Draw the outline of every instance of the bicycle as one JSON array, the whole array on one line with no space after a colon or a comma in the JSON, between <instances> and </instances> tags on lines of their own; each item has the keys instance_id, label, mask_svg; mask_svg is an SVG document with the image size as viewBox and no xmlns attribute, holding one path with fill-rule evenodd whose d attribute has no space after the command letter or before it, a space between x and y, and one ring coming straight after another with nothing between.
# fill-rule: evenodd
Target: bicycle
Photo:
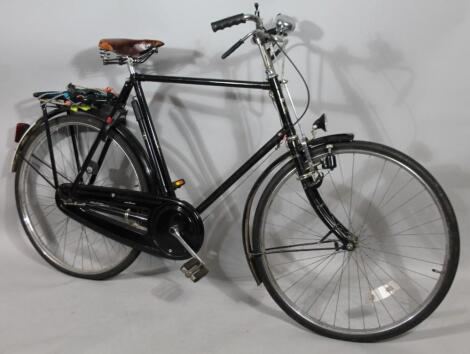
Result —
<instances>
[{"instance_id":1,"label":"bicycle","mask_svg":"<svg viewBox=\"0 0 470 354\"><path fill-rule=\"evenodd\" d=\"M211 23L213 32L251 21L256 27L222 55L224 60L250 38L258 48L266 71L265 82L140 74L134 68L156 54L163 43L157 40L104 39L99 44L104 64L127 65L129 76L119 94L69 85L67 90L34 93L41 103L42 115L32 126L19 122L16 132L17 149L13 163L17 207L22 224L32 244L42 257L55 268L72 276L97 280L115 276L129 266L141 252L176 260L188 260L180 269L195 283L209 272L198 253L204 241L204 226L200 215L270 151L282 144L288 149L261 173L247 197L243 215L243 244L249 267L258 285L263 284L276 303L295 321L322 335L350 341L375 341L396 336L416 326L433 312L445 297L455 276L459 255L459 237L457 221L448 198L433 176L414 160L397 150L375 143L355 140L353 134L316 135L321 130L326 131L325 114L313 122L311 139L298 134L296 126L307 110L293 121L287 101L292 102L286 81L279 78L273 63L279 56L285 56L300 73L284 50L286 37L296 28L292 18L278 14L272 27L265 27L256 5L255 14L240 14ZM177 198L176 192L186 181L171 179L142 88L141 82L159 82L267 90L278 110L282 128L202 202L197 207ZM131 103L145 146L126 128L127 103L133 89L135 93Z\"/></svg>"}]
</instances>

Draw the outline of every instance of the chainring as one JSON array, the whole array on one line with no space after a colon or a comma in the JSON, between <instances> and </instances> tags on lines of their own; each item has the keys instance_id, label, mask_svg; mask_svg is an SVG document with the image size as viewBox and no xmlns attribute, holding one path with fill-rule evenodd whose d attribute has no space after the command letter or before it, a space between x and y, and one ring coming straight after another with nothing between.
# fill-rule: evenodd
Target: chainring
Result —
<instances>
[{"instance_id":1,"label":"chainring","mask_svg":"<svg viewBox=\"0 0 470 354\"><path fill-rule=\"evenodd\" d=\"M171 259L180 260L188 259L192 256L169 231L171 227L176 227L187 244L196 252L201 248L204 240L204 229L202 221L196 210L195 210L187 204L167 204L160 207L156 207L151 213L149 235L151 236L154 243L159 249L163 257Z\"/></svg>"}]
</instances>

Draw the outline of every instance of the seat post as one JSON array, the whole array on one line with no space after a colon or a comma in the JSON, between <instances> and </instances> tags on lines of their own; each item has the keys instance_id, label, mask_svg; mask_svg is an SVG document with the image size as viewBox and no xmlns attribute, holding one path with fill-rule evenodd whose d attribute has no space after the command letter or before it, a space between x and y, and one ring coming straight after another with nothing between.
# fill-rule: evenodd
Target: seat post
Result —
<instances>
[{"instance_id":1,"label":"seat post","mask_svg":"<svg viewBox=\"0 0 470 354\"><path fill-rule=\"evenodd\" d=\"M135 74L134 63L134 62L133 58L128 56L126 61L129 72L131 76Z\"/></svg>"}]
</instances>

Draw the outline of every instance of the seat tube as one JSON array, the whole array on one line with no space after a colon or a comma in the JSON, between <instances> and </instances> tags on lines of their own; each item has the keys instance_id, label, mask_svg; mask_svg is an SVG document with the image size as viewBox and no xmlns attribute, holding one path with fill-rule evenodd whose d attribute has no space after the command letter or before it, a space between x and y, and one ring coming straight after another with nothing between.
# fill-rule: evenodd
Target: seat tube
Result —
<instances>
[{"instance_id":1,"label":"seat tube","mask_svg":"<svg viewBox=\"0 0 470 354\"><path fill-rule=\"evenodd\" d=\"M164 159L163 154L149 110L142 87L141 82L132 75L132 79L137 98L139 104L140 112L135 112L137 116L139 113L143 116L138 120L139 125L141 125L141 129L146 132L146 136L142 137L147 141L145 141L151 162L152 166L156 168L155 172L163 183L162 187L166 196L175 197L175 193L172 187L172 183L166 163Z\"/></svg>"}]
</instances>

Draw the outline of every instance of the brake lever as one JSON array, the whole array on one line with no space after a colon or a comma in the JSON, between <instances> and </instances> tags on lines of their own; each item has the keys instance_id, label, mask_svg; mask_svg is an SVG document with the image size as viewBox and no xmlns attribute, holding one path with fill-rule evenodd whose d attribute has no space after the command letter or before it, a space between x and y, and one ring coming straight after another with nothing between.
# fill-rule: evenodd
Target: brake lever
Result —
<instances>
[{"instance_id":1,"label":"brake lever","mask_svg":"<svg viewBox=\"0 0 470 354\"><path fill-rule=\"evenodd\" d=\"M221 58L224 59L226 58L230 55L244 43L245 42L241 39L238 41L233 45L224 53L222 54Z\"/></svg>"},{"instance_id":2,"label":"brake lever","mask_svg":"<svg viewBox=\"0 0 470 354\"><path fill-rule=\"evenodd\" d=\"M256 32L256 30L249 33L239 40L233 45L224 53L222 54L221 58L224 59L225 59L241 46L242 44Z\"/></svg>"}]
</instances>

